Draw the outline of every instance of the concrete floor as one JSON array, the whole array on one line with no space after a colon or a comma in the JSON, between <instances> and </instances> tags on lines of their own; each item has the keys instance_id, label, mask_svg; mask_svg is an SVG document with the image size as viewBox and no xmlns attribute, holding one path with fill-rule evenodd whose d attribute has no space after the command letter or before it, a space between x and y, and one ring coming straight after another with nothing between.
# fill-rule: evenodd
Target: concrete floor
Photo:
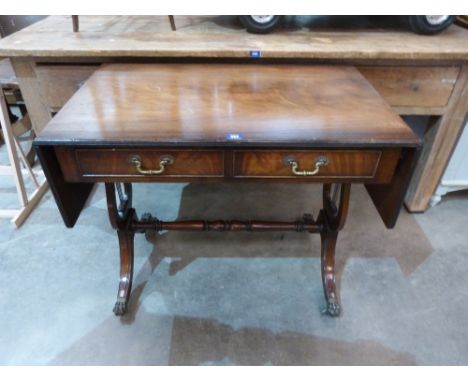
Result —
<instances>
[{"instance_id":1,"label":"concrete floor","mask_svg":"<svg viewBox=\"0 0 468 382\"><path fill-rule=\"evenodd\" d=\"M353 186L349 221L339 238L337 256L343 313L336 319L321 315L320 308L324 304L320 276L319 237L303 233L174 233L137 235L134 290L129 313L121 320L112 314L118 279L118 247L116 235L108 223L103 186L99 186L74 229L65 229L50 192L21 229L15 229L7 219L0 220L0 345L0 365L15 365L357 365L468 364L468 307L466 303L468 296L468 194L454 194L424 214L413 215L403 212L395 230L386 230L363 187ZM135 203L138 211L148 210L162 219L189 218L294 218L319 209L319 185L217 185L155 184L135 186ZM0 183L0 203L4 206L15 202L13 183L3 178Z\"/></svg>"}]
</instances>

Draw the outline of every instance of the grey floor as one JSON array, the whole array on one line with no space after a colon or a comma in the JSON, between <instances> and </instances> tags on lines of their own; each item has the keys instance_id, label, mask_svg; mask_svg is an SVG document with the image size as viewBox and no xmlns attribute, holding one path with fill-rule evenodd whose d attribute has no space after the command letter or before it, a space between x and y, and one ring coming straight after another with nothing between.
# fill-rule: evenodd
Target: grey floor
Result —
<instances>
[{"instance_id":1,"label":"grey floor","mask_svg":"<svg viewBox=\"0 0 468 382\"><path fill-rule=\"evenodd\" d=\"M353 186L348 222L338 241L337 258L343 315L336 319L321 315L320 308L324 304L320 278L319 237L302 233L240 233L234 234L150 233L136 236L135 284L129 312L125 318L116 318L112 312L118 280L118 247L116 237L108 222L103 187L99 185L74 229L65 229L50 192L21 229L15 229L7 219L0 220L0 364L15 365L281 365L468 364L468 249L468 193L454 194L424 214L413 215L403 212L395 229L386 231L363 187ZM220 185L155 184L134 186L136 210L149 210L162 219L189 218L296 218L304 212L317 212L319 208L319 187L314 185ZM0 208L15 203L14 184L2 176L0 187Z\"/></svg>"}]
</instances>

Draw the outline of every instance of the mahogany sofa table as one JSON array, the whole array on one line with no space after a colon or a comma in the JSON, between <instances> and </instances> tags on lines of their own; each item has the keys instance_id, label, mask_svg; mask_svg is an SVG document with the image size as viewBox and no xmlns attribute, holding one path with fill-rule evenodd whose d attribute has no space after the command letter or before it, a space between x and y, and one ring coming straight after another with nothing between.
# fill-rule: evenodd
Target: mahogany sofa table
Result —
<instances>
[{"instance_id":1,"label":"mahogany sofa table","mask_svg":"<svg viewBox=\"0 0 468 382\"><path fill-rule=\"evenodd\" d=\"M110 222L117 231L120 248L120 280L114 314L123 315L126 311L131 291L133 272L133 234L150 230L233 231L268 231L285 230L319 233L321 237L322 277L327 313L336 317L340 312L339 297L335 282L334 258L337 236L346 221L351 183L364 183L386 226L391 229L396 222L416 159L420 141L355 67L296 65L222 64L118 64L104 66L93 74L39 135L35 142L39 157L66 226L73 227L95 183L105 182ZM201 220L164 222L145 213L139 218L132 206L132 182L203 182L323 182L323 207L315 220L309 213L294 222Z\"/></svg>"}]
</instances>

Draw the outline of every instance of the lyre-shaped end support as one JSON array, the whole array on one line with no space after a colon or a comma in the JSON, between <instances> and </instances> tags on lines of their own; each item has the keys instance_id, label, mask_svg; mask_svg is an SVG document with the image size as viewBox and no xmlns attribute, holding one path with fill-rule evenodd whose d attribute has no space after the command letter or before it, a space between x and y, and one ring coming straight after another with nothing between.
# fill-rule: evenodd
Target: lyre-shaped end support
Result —
<instances>
[{"instance_id":1,"label":"lyre-shaped end support","mask_svg":"<svg viewBox=\"0 0 468 382\"><path fill-rule=\"evenodd\" d=\"M120 275L117 298L113 311L115 315L121 316L126 313L131 292L133 275L134 251L134 236L135 232L132 227L132 224L136 218L135 211L132 207L132 189L131 184L124 184L124 191L119 184L117 187L112 183L106 183L106 192L108 209L110 221L113 228L117 229L120 251ZM117 204L116 190L119 200L119 204Z\"/></svg>"},{"instance_id":2,"label":"lyre-shaped end support","mask_svg":"<svg viewBox=\"0 0 468 382\"><path fill-rule=\"evenodd\" d=\"M325 184L323 188L323 208L320 212L318 222L322 225L322 229L320 233L321 239L321 264L322 280L326 305L323 313L327 314L333 317L339 316L341 312L341 308L338 297L335 273L335 252L338 233L343 227L345 223L349 204L350 188L350 184L343 184L332 190L331 184Z\"/></svg>"}]
</instances>

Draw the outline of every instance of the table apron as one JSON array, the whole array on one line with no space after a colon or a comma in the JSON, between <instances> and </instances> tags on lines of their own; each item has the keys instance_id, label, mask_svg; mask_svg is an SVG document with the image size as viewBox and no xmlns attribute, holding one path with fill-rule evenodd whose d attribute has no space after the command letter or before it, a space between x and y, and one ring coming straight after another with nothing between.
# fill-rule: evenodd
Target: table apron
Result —
<instances>
[{"instance_id":1,"label":"table apron","mask_svg":"<svg viewBox=\"0 0 468 382\"><path fill-rule=\"evenodd\" d=\"M135 147L111 148L56 146L55 152L65 180L69 182L125 182L129 183L142 182L214 182L237 181L316 183L372 183L379 184L391 182L401 153L401 148L354 148L266 149L230 149L159 148Z\"/></svg>"}]
</instances>

